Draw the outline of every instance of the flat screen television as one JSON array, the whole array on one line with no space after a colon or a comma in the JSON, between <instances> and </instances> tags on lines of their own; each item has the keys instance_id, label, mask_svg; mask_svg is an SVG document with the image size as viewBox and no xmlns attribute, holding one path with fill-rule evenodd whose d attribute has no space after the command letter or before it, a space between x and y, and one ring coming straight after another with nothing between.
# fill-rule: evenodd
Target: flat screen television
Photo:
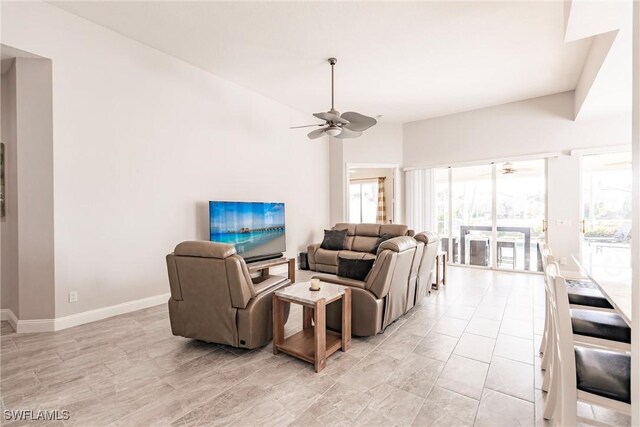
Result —
<instances>
[{"instance_id":1,"label":"flat screen television","mask_svg":"<svg viewBox=\"0 0 640 427\"><path fill-rule=\"evenodd\" d=\"M247 202L209 201L210 241L235 245L238 254L248 261L254 261L279 257L286 249L285 226L285 208L284 203L264 202Z\"/></svg>"}]
</instances>

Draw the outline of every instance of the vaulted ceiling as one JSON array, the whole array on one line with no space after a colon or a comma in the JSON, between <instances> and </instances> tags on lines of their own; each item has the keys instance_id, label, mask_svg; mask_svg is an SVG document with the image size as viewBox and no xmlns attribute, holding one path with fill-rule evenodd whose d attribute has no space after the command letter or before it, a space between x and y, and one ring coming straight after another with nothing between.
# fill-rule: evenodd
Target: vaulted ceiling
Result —
<instances>
[{"instance_id":1,"label":"vaulted ceiling","mask_svg":"<svg viewBox=\"0 0 640 427\"><path fill-rule=\"evenodd\" d=\"M303 112L327 111L330 106L330 68L325 59L332 56L339 58L336 68L336 108L341 111L353 110L372 116L382 115L382 122L407 122L516 101L575 89L592 44L590 37L565 42L565 14L563 2L516 1L512 2L249 2L96 2L56 2L57 6Z\"/></svg>"}]
</instances>

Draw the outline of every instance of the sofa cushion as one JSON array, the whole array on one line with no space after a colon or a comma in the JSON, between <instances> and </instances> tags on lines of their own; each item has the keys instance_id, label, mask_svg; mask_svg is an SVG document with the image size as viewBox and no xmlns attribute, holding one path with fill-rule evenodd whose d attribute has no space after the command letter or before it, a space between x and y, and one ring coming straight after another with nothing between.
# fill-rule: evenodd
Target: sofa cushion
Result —
<instances>
[{"instance_id":1,"label":"sofa cushion","mask_svg":"<svg viewBox=\"0 0 640 427\"><path fill-rule=\"evenodd\" d=\"M348 231L347 235L350 236L354 236L356 233L356 224L354 223L338 223L331 229L334 230L342 230L346 229Z\"/></svg>"},{"instance_id":2,"label":"sofa cushion","mask_svg":"<svg viewBox=\"0 0 640 427\"><path fill-rule=\"evenodd\" d=\"M371 259L356 259L339 256L338 259L338 276L345 277L361 281L364 281L371 269L375 260Z\"/></svg>"},{"instance_id":3,"label":"sofa cushion","mask_svg":"<svg viewBox=\"0 0 640 427\"><path fill-rule=\"evenodd\" d=\"M381 243L394 237L397 237L392 234L386 233L379 237L376 243L370 251L370 253L375 254L377 253L378 247L379 247Z\"/></svg>"},{"instance_id":4,"label":"sofa cushion","mask_svg":"<svg viewBox=\"0 0 640 427\"><path fill-rule=\"evenodd\" d=\"M348 250L352 250L353 244L353 242L355 238L355 236L353 236L347 235L347 238L345 244L345 249Z\"/></svg>"},{"instance_id":5,"label":"sofa cushion","mask_svg":"<svg viewBox=\"0 0 640 427\"><path fill-rule=\"evenodd\" d=\"M371 252L372 248L375 246L378 241L378 236L366 236L356 235L351 246L351 251L364 252Z\"/></svg>"},{"instance_id":6,"label":"sofa cushion","mask_svg":"<svg viewBox=\"0 0 640 427\"><path fill-rule=\"evenodd\" d=\"M399 224L384 224L380 226L379 235L387 234L391 234L395 237L396 236L403 236L408 235L408 226Z\"/></svg>"},{"instance_id":7,"label":"sofa cushion","mask_svg":"<svg viewBox=\"0 0 640 427\"><path fill-rule=\"evenodd\" d=\"M379 237L380 233L380 224L357 224L355 230L356 236L360 236Z\"/></svg>"},{"instance_id":8,"label":"sofa cushion","mask_svg":"<svg viewBox=\"0 0 640 427\"><path fill-rule=\"evenodd\" d=\"M341 250L345 249L345 245L348 231L346 228L342 230L324 230L324 238L320 248L327 250Z\"/></svg>"},{"instance_id":9,"label":"sofa cushion","mask_svg":"<svg viewBox=\"0 0 640 427\"><path fill-rule=\"evenodd\" d=\"M361 252L355 251L345 250L339 252L339 257L355 259L368 259L375 260L376 258L377 257L373 254L366 252Z\"/></svg>"},{"instance_id":10,"label":"sofa cushion","mask_svg":"<svg viewBox=\"0 0 640 427\"><path fill-rule=\"evenodd\" d=\"M315 253L315 257L316 263L321 264L338 266L338 256L341 251L336 251L319 248Z\"/></svg>"}]
</instances>

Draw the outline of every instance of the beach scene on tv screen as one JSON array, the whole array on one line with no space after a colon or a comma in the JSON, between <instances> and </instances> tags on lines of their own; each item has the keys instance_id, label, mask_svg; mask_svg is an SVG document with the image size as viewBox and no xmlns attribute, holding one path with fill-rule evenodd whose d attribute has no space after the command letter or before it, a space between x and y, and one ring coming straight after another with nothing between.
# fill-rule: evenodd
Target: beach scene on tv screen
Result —
<instances>
[{"instance_id":1,"label":"beach scene on tv screen","mask_svg":"<svg viewBox=\"0 0 640 427\"><path fill-rule=\"evenodd\" d=\"M242 202L212 202L210 204L210 240L223 243L234 244L238 253L247 258L279 253L285 251L285 220L284 203Z\"/></svg>"}]
</instances>

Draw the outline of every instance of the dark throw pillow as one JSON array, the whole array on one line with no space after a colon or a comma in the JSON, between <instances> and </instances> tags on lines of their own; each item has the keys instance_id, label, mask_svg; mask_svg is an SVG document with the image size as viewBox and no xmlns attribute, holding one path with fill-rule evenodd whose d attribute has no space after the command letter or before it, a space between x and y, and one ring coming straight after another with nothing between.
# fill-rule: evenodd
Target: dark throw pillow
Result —
<instances>
[{"instance_id":1,"label":"dark throw pillow","mask_svg":"<svg viewBox=\"0 0 640 427\"><path fill-rule=\"evenodd\" d=\"M378 249L380 245L381 244L385 241L395 237L397 236L387 233L383 233L378 239L376 243L372 249L371 249L370 253L375 254L377 254Z\"/></svg>"},{"instance_id":2,"label":"dark throw pillow","mask_svg":"<svg viewBox=\"0 0 640 427\"><path fill-rule=\"evenodd\" d=\"M373 259L355 259L338 257L338 276L345 277L361 281L364 281L370 270L371 270L375 260Z\"/></svg>"},{"instance_id":3,"label":"dark throw pillow","mask_svg":"<svg viewBox=\"0 0 640 427\"><path fill-rule=\"evenodd\" d=\"M344 250L346 245L347 235L348 229L342 230L324 230L324 238L322 242L320 248L327 250Z\"/></svg>"}]
</instances>

